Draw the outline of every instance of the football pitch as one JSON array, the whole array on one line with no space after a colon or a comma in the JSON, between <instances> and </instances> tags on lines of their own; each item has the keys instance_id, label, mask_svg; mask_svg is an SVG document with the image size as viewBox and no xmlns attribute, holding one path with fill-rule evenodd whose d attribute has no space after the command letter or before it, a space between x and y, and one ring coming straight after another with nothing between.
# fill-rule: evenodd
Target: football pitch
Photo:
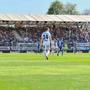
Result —
<instances>
[{"instance_id":1,"label":"football pitch","mask_svg":"<svg viewBox=\"0 0 90 90\"><path fill-rule=\"evenodd\" d=\"M78 53L74 54L68 53L70 54L65 53L64 56L56 56L56 54L52 55L49 56L49 60L47 62L45 59L43 55L44 54L26 53L18 53L2 54L1 52L0 57L0 90L90 90L90 53Z\"/></svg>"}]
</instances>

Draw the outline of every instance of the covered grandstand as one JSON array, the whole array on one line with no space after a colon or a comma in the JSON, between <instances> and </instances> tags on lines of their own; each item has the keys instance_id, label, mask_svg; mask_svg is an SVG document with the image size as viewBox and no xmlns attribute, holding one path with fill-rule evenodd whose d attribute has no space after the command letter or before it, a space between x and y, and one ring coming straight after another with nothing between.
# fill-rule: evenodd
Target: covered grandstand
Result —
<instances>
[{"instance_id":1,"label":"covered grandstand","mask_svg":"<svg viewBox=\"0 0 90 90\"><path fill-rule=\"evenodd\" d=\"M55 21L58 22L56 21L63 22L90 22L90 15L36 15L26 14L28 15L21 14L23 15L17 14L0 14L0 21L51 21L51 22Z\"/></svg>"},{"instance_id":2,"label":"covered grandstand","mask_svg":"<svg viewBox=\"0 0 90 90\"><path fill-rule=\"evenodd\" d=\"M22 51L20 50L29 51L36 50L37 42L40 42L40 36L43 31L46 28L44 27L49 27L51 31L53 37L55 38L59 37L63 37L65 42L68 46L69 50L72 46L73 41L77 42L78 50L86 50L90 51L90 16L88 15L36 15L26 14L28 15L21 14L23 15L17 14L0 14L0 50L3 51Z\"/></svg>"}]
</instances>

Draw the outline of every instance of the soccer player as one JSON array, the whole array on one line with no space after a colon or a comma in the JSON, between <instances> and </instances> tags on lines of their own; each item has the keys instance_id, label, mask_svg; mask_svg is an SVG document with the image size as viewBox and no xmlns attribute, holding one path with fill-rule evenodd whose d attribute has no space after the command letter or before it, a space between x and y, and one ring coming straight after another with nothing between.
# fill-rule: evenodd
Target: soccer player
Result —
<instances>
[{"instance_id":1,"label":"soccer player","mask_svg":"<svg viewBox=\"0 0 90 90\"><path fill-rule=\"evenodd\" d=\"M48 56L50 52L50 47L51 39L51 35L49 31L51 29L47 28L45 32L42 33L41 38L41 48L43 45L44 54L47 60L48 60Z\"/></svg>"},{"instance_id":2,"label":"soccer player","mask_svg":"<svg viewBox=\"0 0 90 90\"><path fill-rule=\"evenodd\" d=\"M59 56L60 51L63 57L63 53L64 49L63 51L64 47L64 43L63 38L60 39L59 37L57 40L58 51L57 49L57 56Z\"/></svg>"},{"instance_id":3,"label":"soccer player","mask_svg":"<svg viewBox=\"0 0 90 90\"><path fill-rule=\"evenodd\" d=\"M36 43L37 49L38 54L40 51L40 42L38 40Z\"/></svg>"},{"instance_id":4,"label":"soccer player","mask_svg":"<svg viewBox=\"0 0 90 90\"><path fill-rule=\"evenodd\" d=\"M55 54L54 53L55 49L55 39L56 38L52 37L51 44L51 53Z\"/></svg>"},{"instance_id":5,"label":"soccer player","mask_svg":"<svg viewBox=\"0 0 90 90\"><path fill-rule=\"evenodd\" d=\"M73 41L73 53L75 54L77 51L76 45L76 41Z\"/></svg>"}]
</instances>

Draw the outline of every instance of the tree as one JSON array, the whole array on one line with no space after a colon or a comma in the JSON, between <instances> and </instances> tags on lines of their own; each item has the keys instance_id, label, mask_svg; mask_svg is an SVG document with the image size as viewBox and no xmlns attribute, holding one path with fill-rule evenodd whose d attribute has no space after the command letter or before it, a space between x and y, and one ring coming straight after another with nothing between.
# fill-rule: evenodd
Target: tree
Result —
<instances>
[{"instance_id":1,"label":"tree","mask_svg":"<svg viewBox=\"0 0 90 90\"><path fill-rule=\"evenodd\" d=\"M53 2L52 2L49 9L48 10L47 14L55 14L53 15L64 14L75 15L79 14L79 13L76 8L76 4L68 3L65 5L61 2L57 0Z\"/></svg>"},{"instance_id":2,"label":"tree","mask_svg":"<svg viewBox=\"0 0 90 90\"><path fill-rule=\"evenodd\" d=\"M85 15L90 15L90 9L85 9L82 14Z\"/></svg>"},{"instance_id":3,"label":"tree","mask_svg":"<svg viewBox=\"0 0 90 90\"><path fill-rule=\"evenodd\" d=\"M48 10L47 14L54 14L55 15L64 13L63 12L63 3L59 2L61 1L55 0L57 1L52 2L49 9Z\"/></svg>"},{"instance_id":4,"label":"tree","mask_svg":"<svg viewBox=\"0 0 90 90\"><path fill-rule=\"evenodd\" d=\"M76 10L76 4L67 3L64 7L64 13L63 11L64 14L75 15L76 15L80 13Z\"/></svg>"}]
</instances>

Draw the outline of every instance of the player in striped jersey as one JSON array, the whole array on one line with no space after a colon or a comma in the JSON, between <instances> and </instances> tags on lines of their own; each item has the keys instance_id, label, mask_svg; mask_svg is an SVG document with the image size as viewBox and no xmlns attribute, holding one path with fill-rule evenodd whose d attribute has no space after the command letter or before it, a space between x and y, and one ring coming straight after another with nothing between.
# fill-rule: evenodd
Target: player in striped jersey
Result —
<instances>
[{"instance_id":1,"label":"player in striped jersey","mask_svg":"<svg viewBox=\"0 0 90 90\"><path fill-rule=\"evenodd\" d=\"M48 60L48 56L50 52L50 47L51 39L51 35L49 31L51 30L48 28L47 28L45 32L42 33L41 38L41 46L43 46L44 54L47 60Z\"/></svg>"},{"instance_id":2,"label":"player in striped jersey","mask_svg":"<svg viewBox=\"0 0 90 90\"><path fill-rule=\"evenodd\" d=\"M63 56L64 47L64 43L63 38L58 38L57 41L58 50L57 51L57 56L59 56L60 51L62 56Z\"/></svg>"}]
</instances>

